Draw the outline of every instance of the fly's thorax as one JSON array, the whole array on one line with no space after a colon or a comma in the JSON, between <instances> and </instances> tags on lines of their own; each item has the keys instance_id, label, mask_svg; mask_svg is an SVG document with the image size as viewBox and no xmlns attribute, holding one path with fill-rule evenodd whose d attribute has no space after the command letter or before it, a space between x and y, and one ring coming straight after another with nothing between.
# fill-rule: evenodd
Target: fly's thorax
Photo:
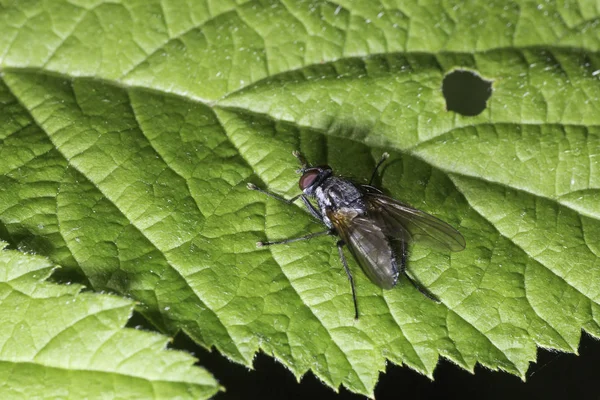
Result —
<instances>
[{"instance_id":1,"label":"fly's thorax","mask_svg":"<svg viewBox=\"0 0 600 400\"><path fill-rule=\"evenodd\" d=\"M362 196L364 196L354 183L346 179L334 176L330 176L314 189L313 195L317 201L318 205L323 216L326 216L328 211L336 211L342 209L351 209L355 211L357 215L365 213L367 208Z\"/></svg>"},{"instance_id":2,"label":"fly's thorax","mask_svg":"<svg viewBox=\"0 0 600 400\"><path fill-rule=\"evenodd\" d=\"M327 210L331 208L331 203L329 198L325 194L322 186L316 186L310 195L315 198L317 202L322 218L323 223L329 228L334 227L331 221L327 215Z\"/></svg>"},{"instance_id":3,"label":"fly's thorax","mask_svg":"<svg viewBox=\"0 0 600 400\"><path fill-rule=\"evenodd\" d=\"M352 181L342 178L333 176L327 179L321 186L323 190L323 194L326 198L330 206L335 209L346 208L356 209L360 213L366 211L366 205L363 199L363 194L359 189Z\"/></svg>"}]
</instances>

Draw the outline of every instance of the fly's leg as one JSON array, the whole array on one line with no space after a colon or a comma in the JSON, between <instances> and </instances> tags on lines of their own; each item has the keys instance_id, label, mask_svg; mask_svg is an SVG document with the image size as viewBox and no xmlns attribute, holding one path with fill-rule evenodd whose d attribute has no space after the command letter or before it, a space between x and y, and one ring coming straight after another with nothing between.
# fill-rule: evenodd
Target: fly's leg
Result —
<instances>
[{"instance_id":1,"label":"fly's leg","mask_svg":"<svg viewBox=\"0 0 600 400\"><path fill-rule=\"evenodd\" d=\"M378 170L383 163L389 156L390 155L386 152L384 152L381 157L374 169L370 179L368 185L371 185L376 175Z\"/></svg>"},{"instance_id":2,"label":"fly's leg","mask_svg":"<svg viewBox=\"0 0 600 400\"><path fill-rule=\"evenodd\" d=\"M405 275L406 273L407 252L407 244L405 240L400 240L399 243L400 249L400 253L399 274L401 275Z\"/></svg>"},{"instance_id":3,"label":"fly's leg","mask_svg":"<svg viewBox=\"0 0 600 400\"><path fill-rule=\"evenodd\" d=\"M248 189L257 191L284 203L291 204L300 197L309 211L313 216L323 222L323 218L321 214L312 204L304 194L302 194L295 196L290 199L286 199L279 195L266 190L262 189L251 183L247 184ZM314 233L295 238L290 238L277 241L265 242L257 242L257 247L268 246L270 245L290 243L303 240L308 240L314 237L322 236L328 234L333 234L332 230L325 231Z\"/></svg>"},{"instance_id":4,"label":"fly's leg","mask_svg":"<svg viewBox=\"0 0 600 400\"><path fill-rule=\"evenodd\" d=\"M276 199L285 203L290 204L299 198L304 197L303 193L290 199L286 199L279 195L258 187L252 183L248 183L247 186L249 190L254 190L262 193L268 196ZM302 167L301 172L305 170L306 168L310 167L304 156L298 151L294 151L293 154L298 160Z\"/></svg>"},{"instance_id":5,"label":"fly's leg","mask_svg":"<svg viewBox=\"0 0 600 400\"><path fill-rule=\"evenodd\" d=\"M324 223L324 219L323 216L319 210L310 202L306 196L302 195L300 197L308 210L312 216L318 219L322 222Z\"/></svg>"},{"instance_id":6,"label":"fly's leg","mask_svg":"<svg viewBox=\"0 0 600 400\"><path fill-rule=\"evenodd\" d=\"M300 237L284 239L282 240L267 242L257 242L257 247L260 247L281 244L285 244L295 242L297 241L308 240L315 237L322 236L330 234L332 234L332 231L329 230L325 231L308 234Z\"/></svg>"},{"instance_id":7,"label":"fly's leg","mask_svg":"<svg viewBox=\"0 0 600 400\"><path fill-rule=\"evenodd\" d=\"M247 189L257 191L277 200L283 202L287 204L291 204L295 201L300 198L301 199L312 216L323 222L324 220L322 214L314 206L304 194L300 194L289 199L285 199L285 198L275 193L262 189L251 183L247 183Z\"/></svg>"},{"instance_id":8,"label":"fly's leg","mask_svg":"<svg viewBox=\"0 0 600 400\"><path fill-rule=\"evenodd\" d=\"M323 217L320 211L314 207L314 206L304 194L302 193L289 199L286 199L282 196L272 192L262 189L251 183L247 183L247 189L257 191L277 200L283 202L287 204L291 204L295 201L300 198L303 202L310 213L316 218L323 222ZM293 154L298 160L302 167L300 171L301 172L310 167L304 156L298 151L294 151Z\"/></svg>"},{"instance_id":9,"label":"fly's leg","mask_svg":"<svg viewBox=\"0 0 600 400\"><path fill-rule=\"evenodd\" d=\"M404 275L411 284L421 293L428 298L437 303L440 303L440 300L417 282L409 276L406 270L407 252L406 248L407 244L405 241L401 241L400 246L401 253L401 257L399 265L399 271L400 275Z\"/></svg>"},{"instance_id":10,"label":"fly's leg","mask_svg":"<svg viewBox=\"0 0 600 400\"><path fill-rule=\"evenodd\" d=\"M304 195L302 194L295 196L290 199L286 199L283 197L275 193L273 193L264 189L262 189L252 183L248 183L247 186L248 189L257 191L277 200L283 202L287 204L291 204L299 198L303 197Z\"/></svg>"},{"instance_id":11,"label":"fly's leg","mask_svg":"<svg viewBox=\"0 0 600 400\"><path fill-rule=\"evenodd\" d=\"M351 285L353 299L355 311L355 319L358 320L359 316L358 308L355 289L354 281L350 270L347 263L345 256L343 252L344 241L341 240L337 242L337 246L340 258L346 272Z\"/></svg>"},{"instance_id":12,"label":"fly's leg","mask_svg":"<svg viewBox=\"0 0 600 400\"><path fill-rule=\"evenodd\" d=\"M433 301L440 304L440 300L426 289L414 280L407 274L405 273L406 277L413 286L426 297Z\"/></svg>"},{"instance_id":13,"label":"fly's leg","mask_svg":"<svg viewBox=\"0 0 600 400\"><path fill-rule=\"evenodd\" d=\"M297 158L301 165L301 169L300 172L302 172L306 169L310 167L310 166L305 157L298 151L293 151L292 154Z\"/></svg>"}]
</instances>

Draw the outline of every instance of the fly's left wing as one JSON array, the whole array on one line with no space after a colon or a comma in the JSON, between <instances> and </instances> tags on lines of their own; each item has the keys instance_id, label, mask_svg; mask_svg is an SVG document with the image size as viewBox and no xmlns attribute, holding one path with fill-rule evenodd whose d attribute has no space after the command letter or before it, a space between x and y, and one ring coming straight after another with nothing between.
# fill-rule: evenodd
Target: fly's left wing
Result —
<instances>
[{"instance_id":1,"label":"fly's left wing","mask_svg":"<svg viewBox=\"0 0 600 400\"><path fill-rule=\"evenodd\" d=\"M326 214L332 222L337 232L347 245L350 251L362 269L372 282L384 289L392 289L398 281L398 262L392 245L385 232L385 227L380 220L358 215L354 210L340 209L335 211L330 211Z\"/></svg>"}]
</instances>

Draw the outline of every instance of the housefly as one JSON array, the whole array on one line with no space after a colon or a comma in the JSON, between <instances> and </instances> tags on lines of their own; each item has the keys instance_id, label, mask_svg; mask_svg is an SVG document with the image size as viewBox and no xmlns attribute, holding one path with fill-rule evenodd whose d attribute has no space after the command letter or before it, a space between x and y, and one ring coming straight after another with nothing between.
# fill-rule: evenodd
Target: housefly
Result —
<instances>
[{"instance_id":1,"label":"housefly","mask_svg":"<svg viewBox=\"0 0 600 400\"><path fill-rule=\"evenodd\" d=\"M248 188L289 204L300 198L309 212L326 226L327 230L299 237L269 242L257 242L258 247L295 242L329 234L340 237L337 244L340 259L351 284L356 320L359 314L353 278L343 251L343 246L347 245L350 252L370 280L383 289L391 289L397 284L399 275L404 275L412 285L427 297L437 302L436 298L406 273L407 249L408 243L412 241L425 241L449 251L461 251L466 247L465 239L457 230L439 219L387 196L371 184L379 168L388 157L386 152L377 164L367 185L357 183L335 175L329 166L310 166L299 152L293 152L301 164L299 185L302 193L290 199L286 199L279 195L260 188L253 184L248 184Z\"/></svg>"}]
</instances>

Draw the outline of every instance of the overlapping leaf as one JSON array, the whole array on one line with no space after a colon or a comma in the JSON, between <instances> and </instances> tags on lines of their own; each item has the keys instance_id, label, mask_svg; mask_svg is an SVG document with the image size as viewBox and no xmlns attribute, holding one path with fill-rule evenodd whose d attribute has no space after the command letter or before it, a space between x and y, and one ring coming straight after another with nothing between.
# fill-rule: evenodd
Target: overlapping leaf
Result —
<instances>
[{"instance_id":1,"label":"overlapping leaf","mask_svg":"<svg viewBox=\"0 0 600 400\"><path fill-rule=\"evenodd\" d=\"M193 358L183 352L165 351L166 338L156 334L122 328L133 308L132 302L115 296L81 293L79 285L64 286L43 282L54 268L46 259L9 250L0 250L0 320L3 328L0 337L0 368L2 379L0 395L3 399L32 398L137 398L187 398L192 399L207 398L218 390L217 384L205 370L192 366ZM3 248L7 243L0 243Z\"/></svg>"},{"instance_id":2,"label":"overlapping leaf","mask_svg":"<svg viewBox=\"0 0 600 400\"><path fill-rule=\"evenodd\" d=\"M585 3L490 2L484 6L457 2L409 3L256 2L96 2L8 4L1 12L3 84L1 90L0 232L13 246L43 253L99 290L111 290L140 300L142 312L159 328L174 332L180 328L205 346L214 346L233 360L249 364L258 348L276 356L298 376L311 369L328 384L370 395L387 358L431 376L440 355L471 371L477 362L523 376L539 345L574 352L582 329L598 336L600 226L598 205L600 65L597 9ZM244 189L248 181L291 195L298 192L291 150L302 149L313 162L328 163L344 175L367 177L382 151L393 152L381 185L397 198L440 217L459 228L467 240L467 251L449 255L415 245L408 269L443 301L435 305L407 284L385 293L370 283L354 265L362 317L353 321L351 292L331 239L323 238L279 248L255 249L256 240L291 236L320 229L299 207L287 207ZM494 91L485 111L476 118L447 113L440 89L444 74L456 68L472 69L493 82Z\"/></svg>"}]
</instances>

